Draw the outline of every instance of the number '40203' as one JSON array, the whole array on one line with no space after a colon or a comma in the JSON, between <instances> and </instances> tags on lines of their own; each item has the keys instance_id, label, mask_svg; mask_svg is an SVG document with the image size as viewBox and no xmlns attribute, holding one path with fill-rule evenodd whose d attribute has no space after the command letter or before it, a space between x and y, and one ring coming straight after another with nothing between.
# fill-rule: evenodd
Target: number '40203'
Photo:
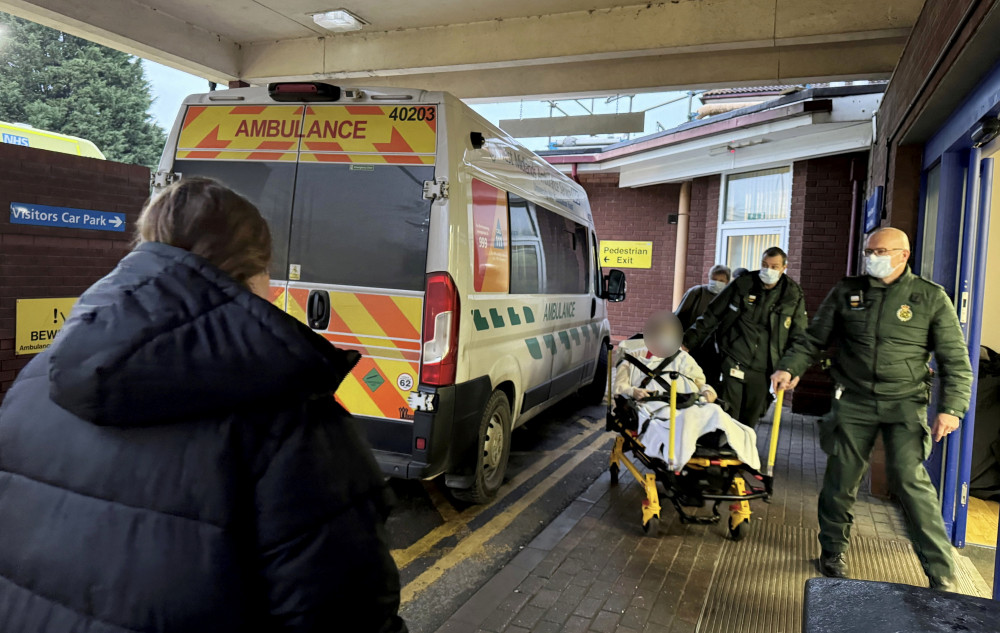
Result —
<instances>
[{"instance_id":1,"label":"number '40203'","mask_svg":"<svg viewBox=\"0 0 1000 633\"><path fill-rule=\"evenodd\" d=\"M388 116L391 120L401 121L433 121L435 118L435 107L394 107Z\"/></svg>"}]
</instances>

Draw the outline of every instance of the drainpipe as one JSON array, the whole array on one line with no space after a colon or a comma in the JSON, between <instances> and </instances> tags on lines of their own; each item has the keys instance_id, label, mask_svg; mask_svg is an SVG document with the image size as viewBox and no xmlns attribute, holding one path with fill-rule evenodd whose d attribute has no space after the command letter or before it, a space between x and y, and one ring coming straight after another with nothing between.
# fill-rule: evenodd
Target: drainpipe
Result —
<instances>
[{"instance_id":1,"label":"drainpipe","mask_svg":"<svg viewBox=\"0 0 1000 633\"><path fill-rule=\"evenodd\" d=\"M575 162L571 164L571 177L575 182L580 183L578 176L578 165L580 164Z\"/></svg>"},{"instance_id":2,"label":"drainpipe","mask_svg":"<svg viewBox=\"0 0 1000 633\"><path fill-rule=\"evenodd\" d=\"M686 288L686 280L685 275L688 250L688 232L690 212L690 205L691 181L682 182L679 198L678 216L674 271L672 309L676 309L680 303Z\"/></svg>"}]
</instances>

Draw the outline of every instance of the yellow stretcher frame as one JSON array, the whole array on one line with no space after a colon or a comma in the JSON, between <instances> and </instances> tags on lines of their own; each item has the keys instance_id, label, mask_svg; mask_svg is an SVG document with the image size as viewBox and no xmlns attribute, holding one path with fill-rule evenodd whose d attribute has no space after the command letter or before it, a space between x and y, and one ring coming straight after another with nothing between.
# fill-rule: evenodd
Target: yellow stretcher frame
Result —
<instances>
[{"instance_id":1,"label":"yellow stretcher frame","mask_svg":"<svg viewBox=\"0 0 1000 633\"><path fill-rule=\"evenodd\" d=\"M616 440L610 456L609 466L613 483L617 483L617 474L624 466L644 489L645 497L642 503L642 523L645 533L653 535L659 534L660 508L656 473L642 473L625 454L625 438L619 435ZM746 529L739 527L751 520L752 511L748 500L741 500L730 505L729 530L735 540L740 540ZM778 442L784 390L777 390L767 465L767 476L772 478ZM677 378L672 378L670 385L670 423L668 445L668 466L671 471L676 468L675 443ZM742 460L730 459L710 460L706 458L693 457L684 466L694 469L705 469L712 465L727 467L743 465ZM733 479L730 491L733 496L747 496L748 488L742 475L737 474ZM613 351L608 351L608 416L610 416L613 403L612 373L613 369ZM643 447L636 437L635 445Z\"/></svg>"}]
</instances>

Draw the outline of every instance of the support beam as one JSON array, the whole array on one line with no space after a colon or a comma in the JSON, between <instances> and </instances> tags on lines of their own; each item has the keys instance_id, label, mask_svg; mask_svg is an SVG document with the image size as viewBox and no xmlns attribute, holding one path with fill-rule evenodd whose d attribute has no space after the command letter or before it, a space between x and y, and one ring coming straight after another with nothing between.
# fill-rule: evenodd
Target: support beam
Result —
<instances>
[{"instance_id":1,"label":"support beam","mask_svg":"<svg viewBox=\"0 0 1000 633\"><path fill-rule=\"evenodd\" d=\"M894 67L905 40L923 4L917 0L855 0L684 0L559 13L572 3L538 0L529 9L537 15L498 19L487 1L463 12L465 23L447 24L454 17L446 3L428 4L419 23L377 21L359 32L302 37L315 31L301 2L218 0L206 3L195 0L0 0L0 9L221 83L236 79L259 85L270 81L327 79L344 84L407 87L449 91L463 98L492 99L517 96L601 94L754 83L887 77ZM362 0L344 0L361 12Z\"/></svg>"},{"instance_id":2,"label":"support beam","mask_svg":"<svg viewBox=\"0 0 1000 633\"><path fill-rule=\"evenodd\" d=\"M785 48L794 46L905 39L922 3L911 0L886 0L885 12L872 16L869 0L841 0L833 13L825 0L704 0L697 2L663 3L416 29L382 32L360 32L334 37L247 44L243 74L255 80L293 75L316 75L338 80L404 75L478 71L523 66L602 61L670 55Z\"/></svg>"},{"instance_id":3,"label":"support beam","mask_svg":"<svg viewBox=\"0 0 1000 633\"><path fill-rule=\"evenodd\" d=\"M903 39L888 41L868 41L847 45L801 46L783 50L761 49L627 59L516 67L488 70L423 74L333 81L343 85L395 87L446 91L466 99L488 100L514 96L526 98L602 95L617 92L650 92L666 90L708 89L739 84L744 85L870 79L888 79L904 43ZM253 83L262 83L271 79L258 77ZM307 80L317 78L306 75L293 78Z\"/></svg>"},{"instance_id":4,"label":"support beam","mask_svg":"<svg viewBox=\"0 0 1000 633\"><path fill-rule=\"evenodd\" d=\"M103 0L88 2L77 0L47 0L43 2L22 0L0 0L0 10L103 45L221 83L240 78L241 49L238 44L221 35L140 3L127 0Z\"/></svg>"}]
</instances>

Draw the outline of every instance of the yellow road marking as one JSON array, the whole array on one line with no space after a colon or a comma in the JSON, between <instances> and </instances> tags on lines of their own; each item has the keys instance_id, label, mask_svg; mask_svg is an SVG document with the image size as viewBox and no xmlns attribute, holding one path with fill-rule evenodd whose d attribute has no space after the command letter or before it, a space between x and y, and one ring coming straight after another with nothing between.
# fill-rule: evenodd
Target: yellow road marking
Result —
<instances>
[{"instance_id":1,"label":"yellow road marking","mask_svg":"<svg viewBox=\"0 0 1000 633\"><path fill-rule=\"evenodd\" d=\"M538 485L533 488L509 507L460 542L451 550L436 561L433 565L401 589L401 604L406 604L441 577L451 567L482 550L486 543L507 527L526 509L560 481L581 463L597 451L605 449L607 442L599 438L581 450Z\"/></svg>"},{"instance_id":2,"label":"yellow road marking","mask_svg":"<svg viewBox=\"0 0 1000 633\"><path fill-rule=\"evenodd\" d=\"M459 516L458 512L438 487L435 482L427 481L422 482L430 500L438 512L445 521L451 521L455 519Z\"/></svg>"},{"instance_id":3,"label":"yellow road marking","mask_svg":"<svg viewBox=\"0 0 1000 633\"><path fill-rule=\"evenodd\" d=\"M554 450L548 452L543 457L521 472L500 488L496 497L492 504L471 507L457 514L455 518L430 531L409 547L402 549L393 550L391 554L398 568L402 569L426 554L442 540L459 532L472 520L484 511L504 498L525 482L546 468L557 459L573 449L593 435L586 432L569 440ZM595 430L603 421L583 425L587 431Z\"/></svg>"}]
</instances>

